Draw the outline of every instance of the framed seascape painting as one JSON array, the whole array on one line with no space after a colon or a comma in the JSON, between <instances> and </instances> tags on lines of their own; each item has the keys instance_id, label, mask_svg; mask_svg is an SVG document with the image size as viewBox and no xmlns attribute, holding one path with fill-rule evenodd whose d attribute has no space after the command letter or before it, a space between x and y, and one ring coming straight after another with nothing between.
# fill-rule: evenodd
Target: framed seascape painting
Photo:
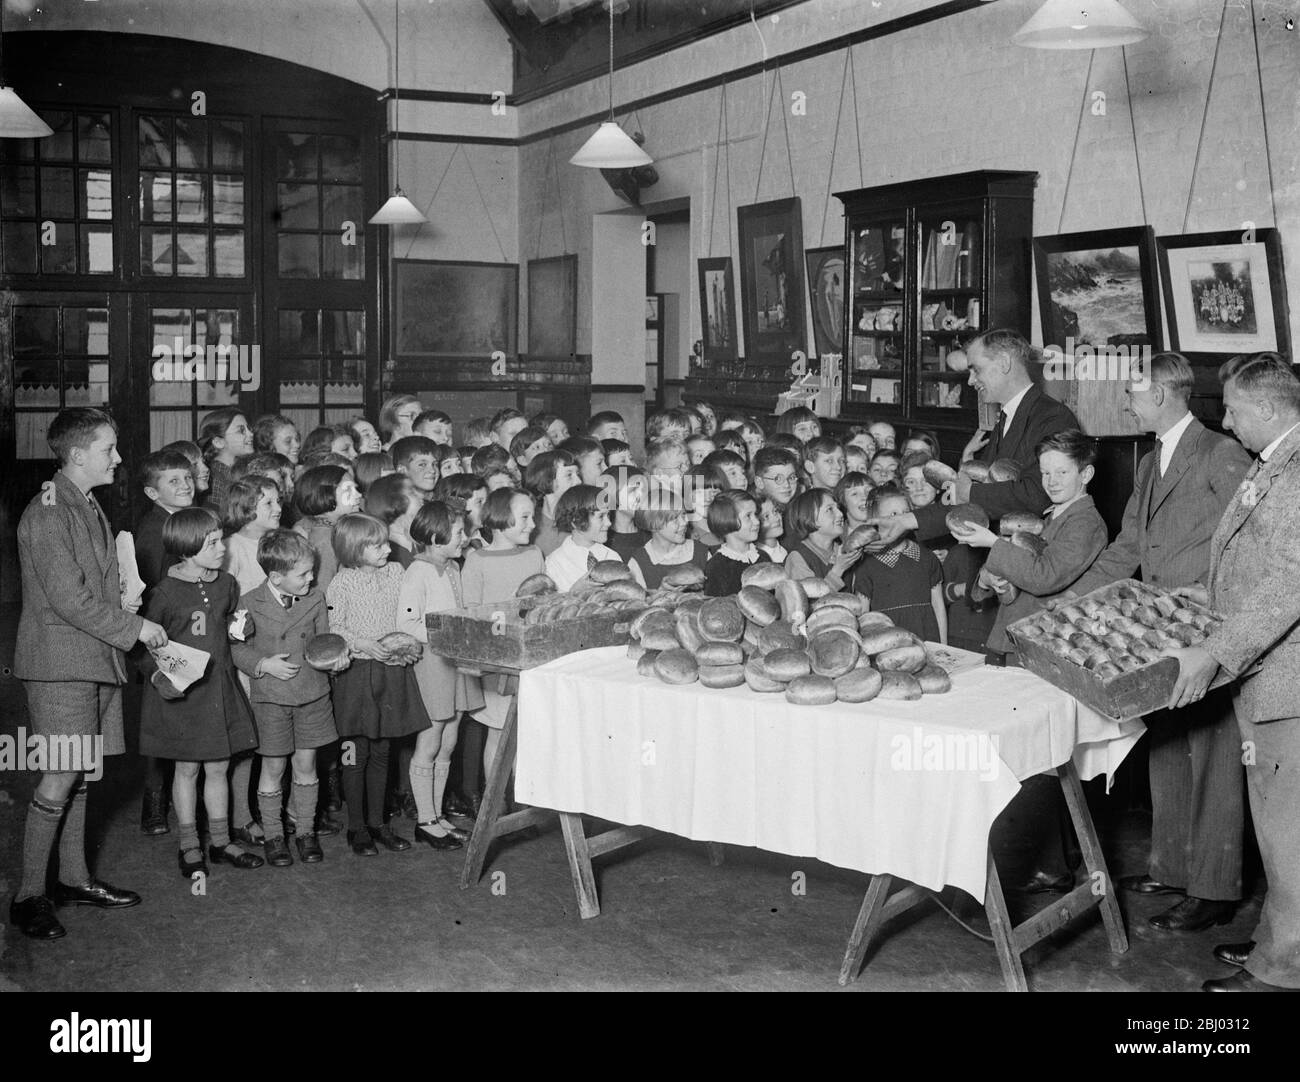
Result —
<instances>
[{"instance_id":1,"label":"framed seascape painting","mask_svg":"<svg viewBox=\"0 0 1300 1082\"><path fill-rule=\"evenodd\" d=\"M528 287L528 357L568 358L576 352L577 254L569 254L528 261L527 265Z\"/></svg>"},{"instance_id":2,"label":"framed seascape painting","mask_svg":"<svg viewBox=\"0 0 1300 1082\"><path fill-rule=\"evenodd\" d=\"M794 351L806 351L808 345L804 322L803 258L800 200L796 197L738 208L739 246L746 363L782 368L789 367Z\"/></svg>"},{"instance_id":3,"label":"framed seascape painting","mask_svg":"<svg viewBox=\"0 0 1300 1082\"><path fill-rule=\"evenodd\" d=\"M735 361L738 357L732 259L728 257L698 259L701 321L703 326L702 356L705 361Z\"/></svg>"},{"instance_id":4,"label":"framed seascape painting","mask_svg":"<svg viewBox=\"0 0 1300 1082\"><path fill-rule=\"evenodd\" d=\"M1292 361L1287 301L1280 238L1276 228L1252 229L1241 231L1160 237L1157 241L1173 348L1193 359L1219 363L1236 354L1274 351Z\"/></svg>"},{"instance_id":5,"label":"framed seascape painting","mask_svg":"<svg viewBox=\"0 0 1300 1082\"><path fill-rule=\"evenodd\" d=\"M1033 242L1043 344L1059 348L1068 357L1077 346L1150 346L1154 351L1162 348L1161 321L1155 271L1154 231L1148 225L1124 228L1035 237Z\"/></svg>"},{"instance_id":6,"label":"framed seascape painting","mask_svg":"<svg viewBox=\"0 0 1300 1082\"><path fill-rule=\"evenodd\" d=\"M844 300L846 281L846 260L843 246L808 249L805 253L807 268L807 282L811 305L814 346L817 356L843 352L844 322Z\"/></svg>"},{"instance_id":7,"label":"framed seascape painting","mask_svg":"<svg viewBox=\"0 0 1300 1082\"><path fill-rule=\"evenodd\" d=\"M512 264L394 259L394 354L400 358L437 360L488 359L498 349L513 357L517 350L518 265Z\"/></svg>"}]
</instances>

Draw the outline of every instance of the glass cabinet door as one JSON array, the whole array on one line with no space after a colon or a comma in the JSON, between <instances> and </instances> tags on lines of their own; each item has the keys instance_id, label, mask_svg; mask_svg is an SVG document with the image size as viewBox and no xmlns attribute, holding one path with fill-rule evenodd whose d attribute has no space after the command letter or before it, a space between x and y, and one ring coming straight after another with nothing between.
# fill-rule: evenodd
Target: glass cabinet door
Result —
<instances>
[{"instance_id":1,"label":"glass cabinet door","mask_svg":"<svg viewBox=\"0 0 1300 1082\"><path fill-rule=\"evenodd\" d=\"M858 225L850 232L852 297L849 313L846 402L900 407L904 406L905 310L908 281L906 216L901 212L895 216Z\"/></svg>"},{"instance_id":2,"label":"glass cabinet door","mask_svg":"<svg viewBox=\"0 0 1300 1082\"><path fill-rule=\"evenodd\" d=\"M926 208L918 217L920 264L920 289L917 316L919 342L917 378L914 384L914 410L975 410L977 399L964 371L954 371L948 364L948 353L983 328L984 284L984 245L982 203L972 201L945 208Z\"/></svg>"}]
</instances>

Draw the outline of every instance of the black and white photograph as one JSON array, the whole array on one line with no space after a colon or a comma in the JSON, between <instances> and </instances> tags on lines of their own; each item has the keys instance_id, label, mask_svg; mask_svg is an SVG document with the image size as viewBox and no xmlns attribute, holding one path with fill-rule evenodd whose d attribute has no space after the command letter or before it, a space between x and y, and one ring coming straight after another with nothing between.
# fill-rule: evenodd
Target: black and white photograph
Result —
<instances>
[{"instance_id":1,"label":"black and white photograph","mask_svg":"<svg viewBox=\"0 0 1300 1082\"><path fill-rule=\"evenodd\" d=\"M1287 0L0 0L0 992L11 992L1 1060L15 1077L63 1054L85 1074L106 1063L348 1069L351 1051L444 1044L472 1005L401 993L879 993L864 1015L902 1070L1040 1061L1181 1071L1182 1056L1254 1076L1291 1052L1282 1009L1199 993L1300 991L1300 316L1286 288L1300 258L1299 15ZM229 1026L190 993L239 993ZM352 993L342 1025L324 1001L295 992ZM620 1041L661 1061L661 1038ZM989 996L1021 995L1014 1024Z\"/></svg>"}]
</instances>

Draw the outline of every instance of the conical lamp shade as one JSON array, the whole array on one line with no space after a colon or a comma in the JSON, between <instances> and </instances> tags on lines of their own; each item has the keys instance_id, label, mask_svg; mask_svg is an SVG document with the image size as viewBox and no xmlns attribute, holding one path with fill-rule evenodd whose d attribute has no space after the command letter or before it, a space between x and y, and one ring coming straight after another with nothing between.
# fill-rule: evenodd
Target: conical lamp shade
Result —
<instances>
[{"instance_id":1,"label":"conical lamp shade","mask_svg":"<svg viewBox=\"0 0 1300 1082\"><path fill-rule=\"evenodd\" d=\"M1015 44L1032 48L1082 50L1134 44L1148 36L1147 30L1115 0L1047 0L1043 5L1011 38Z\"/></svg>"},{"instance_id":2,"label":"conical lamp shade","mask_svg":"<svg viewBox=\"0 0 1300 1082\"><path fill-rule=\"evenodd\" d=\"M428 219L398 188L374 216L369 219L369 224L382 225L415 224L427 223Z\"/></svg>"},{"instance_id":3,"label":"conical lamp shade","mask_svg":"<svg viewBox=\"0 0 1300 1082\"><path fill-rule=\"evenodd\" d=\"M653 159L647 154L613 120L601 123L596 131L569 160L572 165L594 168L630 168L653 164Z\"/></svg>"},{"instance_id":4,"label":"conical lamp shade","mask_svg":"<svg viewBox=\"0 0 1300 1082\"><path fill-rule=\"evenodd\" d=\"M12 88L0 86L0 138L41 138L53 135L53 129L22 101Z\"/></svg>"}]
</instances>

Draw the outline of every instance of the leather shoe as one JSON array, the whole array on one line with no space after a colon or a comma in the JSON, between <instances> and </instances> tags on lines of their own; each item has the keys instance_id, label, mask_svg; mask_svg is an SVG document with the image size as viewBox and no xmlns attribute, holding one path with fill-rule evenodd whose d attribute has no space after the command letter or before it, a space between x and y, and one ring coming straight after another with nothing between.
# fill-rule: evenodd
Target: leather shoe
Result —
<instances>
[{"instance_id":1,"label":"leather shoe","mask_svg":"<svg viewBox=\"0 0 1300 1082\"><path fill-rule=\"evenodd\" d=\"M258 834L253 834L253 828L256 824L251 823L247 826L234 828L230 830L231 841L239 844L256 847L261 847L265 841L265 835L259 830Z\"/></svg>"},{"instance_id":2,"label":"leather shoe","mask_svg":"<svg viewBox=\"0 0 1300 1082\"><path fill-rule=\"evenodd\" d=\"M1147 874L1122 877L1118 882L1120 887L1125 890L1144 895L1173 894L1185 894L1185 889L1167 885L1155 880Z\"/></svg>"},{"instance_id":3,"label":"leather shoe","mask_svg":"<svg viewBox=\"0 0 1300 1082\"><path fill-rule=\"evenodd\" d=\"M212 844L208 849L209 860L214 864L225 864L239 869L250 870L262 867L266 861L257 855L239 850L235 847L221 847Z\"/></svg>"},{"instance_id":4,"label":"leather shoe","mask_svg":"<svg viewBox=\"0 0 1300 1082\"><path fill-rule=\"evenodd\" d=\"M315 825L314 833L320 836L334 836L341 832L343 825L340 821L334 819L330 811L326 810L318 814Z\"/></svg>"},{"instance_id":5,"label":"leather shoe","mask_svg":"<svg viewBox=\"0 0 1300 1082\"><path fill-rule=\"evenodd\" d=\"M475 810L472 804L460 794L452 792L445 795L444 802L444 810L446 814L464 818L475 818Z\"/></svg>"},{"instance_id":6,"label":"leather shoe","mask_svg":"<svg viewBox=\"0 0 1300 1082\"><path fill-rule=\"evenodd\" d=\"M316 833L297 835L295 842L302 863L317 863L323 861L323 854Z\"/></svg>"},{"instance_id":7,"label":"leather shoe","mask_svg":"<svg viewBox=\"0 0 1300 1082\"><path fill-rule=\"evenodd\" d=\"M416 826L414 833L415 840L424 844L435 850L453 850L462 848L462 842L450 834L440 836L434 835L421 826Z\"/></svg>"},{"instance_id":8,"label":"leather shoe","mask_svg":"<svg viewBox=\"0 0 1300 1082\"><path fill-rule=\"evenodd\" d=\"M366 856L378 855L378 850L369 831L364 829L356 831L347 831L347 840L354 854Z\"/></svg>"},{"instance_id":9,"label":"leather shoe","mask_svg":"<svg viewBox=\"0 0 1300 1082\"><path fill-rule=\"evenodd\" d=\"M265 839L263 845L267 863L274 867L288 867L293 865L293 859L284 837L278 836Z\"/></svg>"},{"instance_id":10,"label":"leather shoe","mask_svg":"<svg viewBox=\"0 0 1300 1082\"><path fill-rule=\"evenodd\" d=\"M1149 918L1148 924L1161 931L1183 931L1194 932L1206 929L1216 924L1225 924L1232 920L1237 906L1236 902L1208 900L1189 896L1170 909Z\"/></svg>"},{"instance_id":11,"label":"leather shoe","mask_svg":"<svg viewBox=\"0 0 1300 1082\"><path fill-rule=\"evenodd\" d=\"M103 909L128 908L140 904L141 896L135 892L120 889L101 881L92 879L84 886L71 886L58 882L49 896L55 905L88 905Z\"/></svg>"},{"instance_id":12,"label":"leather shoe","mask_svg":"<svg viewBox=\"0 0 1300 1082\"><path fill-rule=\"evenodd\" d=\"M22 933L30 938L42 940L52 940L66 936L66 930L56 918L52 901L46 896L38 895L10 903L10 921L19 928Z\"/></svg>"},{"instance_id":13,"label":"leather shoe","mask_svg":"<svg viewBox=\"0 0 1300 1082\"><path fill-rule=\"evenodd\" d=\"M164 791L154 791L146 790L143 795L140 828L142 833L148 836L157 836L169 833L166 796Z\"/></svg>"},{"instance_id":14,"label":"leather shoe","mask_svg":"<svg viewBox=\"0 0 1300 1082\"><path fill-rule=\"evenodd\" d=\"M1245 970L1240 971L1226 978L1207 980L1202 985L1202 990L1209 992L1300 992L1300 988L1282 987L1266 983Z\"/></svg>"},{"instance_id":15,"label":"leather shoe","mask_svg":"<svg viewBox=\"0 0 1300 1082\"><path fill-rule=\"evenodd\" d=\"M389 825L386 824L371 832L373 838L391 852L401 852L411 849L411 842L395 833Z\"/></svg>"},{"instance_id":16,"label":"leather shoe","mask_svg":"<svg viewBox=\"0 0 1300 1082\"><path fill-rule=\"evenodd\" d=\"M1067 893L1074 888L1074 876L1068 872L1058 876L1040 870L1035 872L1032 876L1016 889L1021 893L1057 893L1062 894Z\"/></svg>"},{"instance_id":17,"label":"leather shoe","mask_svg":"<svg viewBox=\"0 0 1300 1082\"><path fill-rule=\"evenodd\" d=\"M470 832L456 826L444 817L439 817L439 823L446 832L463 843L469 840L471 836Z\"/></svg>"},{"instance_id":18,"label":"leather shoe","mask_svg":"<svg viewBox=\"0 0 1300 1082\"><path fill-rule=\"evenodd\" d=\"M181 873L186 879L191 879L196 872L201 872L206 876L210 871L201 849L190 851L199 853L197 861L186 858L186 851L178 851L178 861Z\"/></svg>"},{"instance_id":19,"label":"leather shoe","mask_svg":"<svg viewBox=\"0 0 1300 1082\"><path fill-rule=\"evenodd\" d=\"M1219 944L1213 950L1213 954L1216 959L1226 964L1241 967L1245 965L1255 945L1254 940L1241 943Z\"/></svg>"}]
</instances>

